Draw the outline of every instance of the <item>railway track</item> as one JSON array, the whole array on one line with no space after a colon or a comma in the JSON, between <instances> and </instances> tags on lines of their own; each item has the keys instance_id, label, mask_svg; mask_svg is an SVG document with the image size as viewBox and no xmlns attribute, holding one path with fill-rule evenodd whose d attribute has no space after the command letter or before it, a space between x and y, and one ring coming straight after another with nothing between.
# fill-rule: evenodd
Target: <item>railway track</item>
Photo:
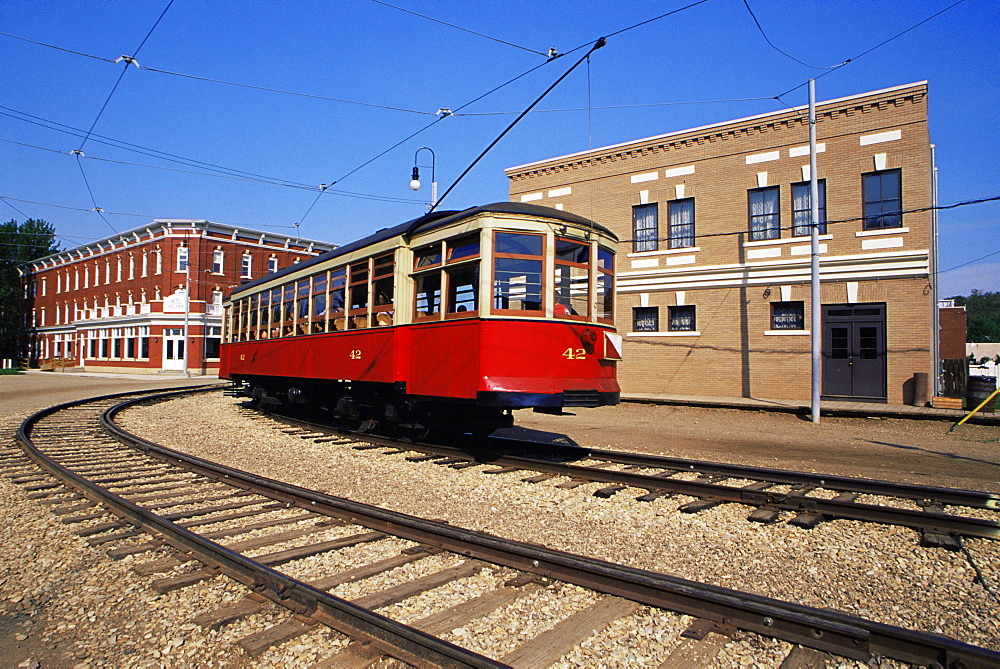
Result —
<instances>
[{"instance_id":1,"label":"railway track","mask_svg":"<svg viewBox=\"0 0 1000 669\"><path fill-rule=\"evenodd\" d=\"M1000 494L978 491L730 464L535 442L501 437L475 438L467 434L463 445L418 442L350 431L286 415L271 414L277 419L308 434L347 434L368 444L357 448L383 448L414 461L433 461L454 468L491 463L499 468L484 473L534 472L523 477L523 482L538 483L559 477L570 479L558 485L569 488L595 482L609 484L593 492L597 497L608 497L628 491L644 491L636 499L648 502L664 496L684 495L696 498L678 508L683 513L699 513L723 504L734 503L754 507L747 520L762 523L785 522L808 530L823 522L840 519L908 527L919 533L921 546L959 550L962 537L1000 539Z\"/></svg>"},{"instance_id":2,"label":"railway track","mask_svg":"<svg viewBox=\"0 0 1000 669\"><path fill-rule=\"evenodd\" d=\"M301 634L315 625L326 625L353 639L327 661L329 666L387 655L417 666L546 666L610 625L643 611L669 617L687 639L677 640L665 666L684 666L731 635L751 633L788 642L796 654L819 651L861 661L884 656L912 664L951 666L997 666L1000 654L944 637L618 565L467 530L326 495L187 456L126 433L114 425L113 416L123 406L121 397L109 396L40 411L22 424L18 437L28 458L8 453L1 461L5 475L48 503L94 545L111 545L115 557L158 551L157 558L138 567L149 574L168 574L153 582L161 592L188 586L224 573L247 586L247 599L198 617L202 625L222 625L257 610L269 600L295 615L239 644L251 654ZM549 628L491 657L440 638L478 619L517 609L513 603L562 588L578 594ZM494 586L404 624L379 613L409 599L485 574ZM416 578L366 592L350 601L327 591L349 584L359 584L407 564L438 561L439 567ZM347 571L331 563L314 564L346 549L384 543L405 548ZM160 541L171 545L177 554L163 557ZM133 401L161 400L179 394L174 392ZM494 625L517 626L517 621L500 619Z\"/></svg>"}]
</instances>

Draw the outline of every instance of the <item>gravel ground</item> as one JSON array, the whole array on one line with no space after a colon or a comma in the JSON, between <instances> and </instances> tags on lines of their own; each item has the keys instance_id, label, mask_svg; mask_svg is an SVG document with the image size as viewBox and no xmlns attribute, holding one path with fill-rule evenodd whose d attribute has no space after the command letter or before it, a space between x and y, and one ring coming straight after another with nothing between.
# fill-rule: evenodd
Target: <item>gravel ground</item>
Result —
<instances>
[{"instance_id":1,"label":"gravel ground","mask_svg":"<svg viewBox=\"0 0 1000 669\"><path fill-rule=\"evenodd\" d=\"M885 622L936 632L1000 650L999 604L979 584L964 554L919 548L913 531L836 521L807 532L781 523L763 526L746 522L747 508L728 504L693 516L674 511L691 498L679 497L640 504L628 490L606 500L593 497L594 483L571 491L555 488L561 479L525 485L517 474L482 476L478 467L460 471L349 448L349 442L316 443L282 433L267 421L248 417L235 399L213 394L128 412L125 426L146 438L237 467L353 499L522 540L819 607L831 607ZM287 615L276 608L216 633L190 624L193 613L241 598L244 588L215 579L165 596L150 590L150 579L132 574L129 565L150 559L148 555L114 562L71 532L44 507L26 499L23 490L1 479L0 510L7 521L0 530L0 666L61 666L237 667L308 666L345 642L338 635L319 629L253 661L231 648L233 639ZM700 409L624 405L614 409L582 412L579 418L520 415L514 433L604 447L654 450L663 454L985 489L1000 490L1000 472L993 457L1000 430L976 426L954 438L942 436L947 424L829 419L821 436L793 416ZM687 626L686 617L645 608L615 623L563 658L557 666L656 666L672 649L677 630ZM489 587L510 574L490 568L462 581L461 586L388 608L394 616L417 619ZM737 635L720 654L716 666L778 666L789 646L750 635ZM490 619L453 631L451 639L494 654L508 652L521 631L503 630L489 636ZM523 607L525 624L542 630L554 622L538 622L547 597L578 598L582 607L594 596L568 585L519 599L510 606ZM1000 551L994 542L968 540L968 549L994 589L1000 589ZM406 566L418 574L442 558L435 556ZM372 545L342 550L346 566ZM395 554L401 545L393 539L384 554ZM1 427L7 435L16 423L9 418ZM309 574L309 560L295 568ZM350 583L339 594L355 594Z\"/></svg>"},{"instance_id":2,"label":"gravel ground","mask_svg":"<svg viewBox=\"0 0 1000 669\"><path fill-rule=\"evenodd\" d=\"M978 645L1000 649L999 603L980 585L964 554L918 547L915 531L844 521L828 522L811 531L783 524L761 525L745 521L749 508L731 503L694 515L676 513L677 507L692 499L684 496L638 504L627 491L605 500L591 494L604 484L592 483L573 490L558 489L559 477L539 484L524 484L519 473L484 476L475 468L458 471L428 463L407 462L403 456L383 456L350 448L349 442L317 443L279 432L270 421L251 417L238 407L239 400L215 394L129 412L122 421L127 428L159 443L172 444L207 458L337 495L512 538L822 608L830 607L889 623L945 634ZM995 541L967 540L966 545L983 572L996 581L1000 570L1000 549ZM175 416L185 415L184 424L178 425Z\"/></svg>"}]
</instances>

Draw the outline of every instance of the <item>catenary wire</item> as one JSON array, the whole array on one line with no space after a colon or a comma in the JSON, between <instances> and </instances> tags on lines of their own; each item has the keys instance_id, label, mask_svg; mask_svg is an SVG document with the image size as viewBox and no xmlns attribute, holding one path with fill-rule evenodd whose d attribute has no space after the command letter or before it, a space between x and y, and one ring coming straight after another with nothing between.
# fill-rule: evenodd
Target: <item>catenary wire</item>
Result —
<instances>
[{"instance_id":1,"label":"catenary wire","mask_svg":"<svg viewBox=\"0 0 1000 669\"><path fill-rule=\"evenodd\" d=\"M302 185L263 178L254 178L240 175L188 170L103 158L87 155L77 156L85 159L114 164L147 168L193 175L246 181L293 188L304 190L315 191L317 187L303 184ZM421 202L418 199L376 195L338 189L330 189L331 194L354 198L405 204L415 204ZM63 151L16 141L0 137L0 142L4 142L56 154L62 156L70 155Z\"/></svg>"},{"instance_id":2,"label":"catenary wire","mask_svg":"<svg viewBox=\"0 0 1000 669\"><path fill-rule=\"evenodd\" d=\"M764 30L747 0L742 0L744 5L752 18L758 30L771 48L797 63L810 68L820 70L827 70L836 68L845 63L840 63L836 65L828 66L818 66L812 65L801 60L776 46L770 39Z\"/></svg>"},{"instance_id":3,"label":"catenary wire","mask_svg":"<svg viewBox=\"0 0 1000 669\"><path fill-rule=\"evenodd\" d=\"M94 206L92 210L98 214L117 235L118 231L103 214L103 209L98 206L97 202L88 180L82 164L80 161L80 154L76 153L76 161L92 202Z\"/></svg>"},{"instance_id":4,"label":"catenary wire","mask_svg":"<svg viewBox=\"0 0 1000 669\"><path fill-rule=\"evenodd\" d=\"M436 115L432 112L401 107L326 96L258 85L225 80L204 76L167 70L146 65L140 65L132 56L131 64L141 70L194 80L287 95L303 97L326 101L342 103L422 115ZM95 55L81 52L25 38L5 32L0 32L0 36L8 37L41 46L113 64L115 61Z\"/></svg>"},{"instance_id":5,"label":"catenary wire","mask_svg":"<svg viewBox=\"0 0 1000 669\"><path fill-rule=\"evenodd\" d=\"M545 57L549 57L547 53L536 50L488 35L429 16L379 0L371 0L372 2L434 22L496 42Z\"/></svg>"},{"instance_id":6,"label":"catenary wire","mask_svg":"<svg viewBox=\"0 0 1000 669\"><path fill-rule=\"evenodd\" d=\"M168 3L159 17L143 39L139 46L129 58L123 60L123 69L112 89L83 140L77 150L82 150L90 135L93 131L103 114L127 71L130 64L148 40L175 0L168 0Z\"/></svg>"},{"instance_id":7,"label":"catenary wire","mask_svg":"<svg viewBox=\"0 0 1000 669\"><path fill-rule=\"evenodd\" d=\"M907 33L943 14L966 0L958 0L952 4L885 40L862 52L846 60L842 63L816 76L815 80L830 74L862 57L867 55L887 44L901 37ZM780 100L783 96L795 91L807 85L809 82L804 82L776 96Z\"/></svg>"}]
</instances>

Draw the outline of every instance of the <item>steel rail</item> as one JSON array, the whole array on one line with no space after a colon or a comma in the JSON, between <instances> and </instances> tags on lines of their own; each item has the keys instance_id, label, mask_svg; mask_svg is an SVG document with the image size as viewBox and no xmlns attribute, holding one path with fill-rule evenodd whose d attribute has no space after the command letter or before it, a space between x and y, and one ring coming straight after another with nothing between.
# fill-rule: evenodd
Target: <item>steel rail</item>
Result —
<instances>
[{"instance_id":1,"label":"steel rail","mask_svg":"<svg viewBox=\"0 0 1000 669\"><path fill-rule=\"evenodd\" d=\"M646 467L696 471L733 477L765 480L769 482L795 484L807 484L843 492L854 492L919 500L933 500L943 504L1000 510L1000 494L981 491L902 483L872 479L814 473L676 458L574 446L546 445L566 457L599 459L620 464ZM500 449L508 448L512 444L518 447L538 446L537 442L510 439L490 436L489 440L501 443Z\"/></svg>"},{"instance_id":2,"label":"steel rail","mask_svg":"<svg viewBox=\"0 0 1000 669\"><path fill-rule=\"evenodd\" d=\"M976 667L1000 667L1000 653L940 635L897 627L834 611L828 611L625 566L456 527L309 490L192 456L149 442L113 424L114 415L130 403L124 403L106 411L101 420L106 430L117 440L191 470L225 480L234 485L283 502L465 556L562 581L572 583L648 605L711 620L770 637L863 661L877 654L913 664Z\"/></svg>"},{"instance_id":3,"label":"steel rail","mask_svg":"<svg viewBox=\"0 0 1000 669\"><path fill-rule=\"evenodd\" d=\"M816 514L833 519L853 520L900 526L933 534L1000 539L1000 522L951 514L930 509L918 510L814 497L798 492L779 492L749 489L702 481L693 481L632 472L610 470L496 452L484 456L479 449L480 463L507 466L659 492L682 494L719 503L737 503L783 511ZM997 509L1000 496L995 493L922 486L840 476L828 476L782 470L742 466L585 448L556 446L554 452L579 459L590 458L626 465L713 474L777 483L821 487L838 491L935 501L954 505ZM400 441L385 437L361 433L349 433L357 438L395 448L411 449L446 456L476 459L477 455L457 448L435 444ZM332 428L282 415L282 421L308 428L328 430ZM524 448L541 446L537 442L502 440Z\"/></svg>"},{"instance_id":4,"label":"steel rail","mask_svg":"<svg viewBox=\"0 0 1000 669\"><path fill-rule=\"evenodd\" d=\"M61 404L33 414L21 424L16 436L23 449L36 464L57 478L77 488L86 498L104 505L127 522L151 533L161 535L174 547L189 553L213 570L225 573L257 593L299 615L304 615L352 637L372 643L386 654L416 666L493 668L505 665L368 610L271 569L160 517L117 495L99 487L45 455L33 442L30 436L32 429L42 419L65 408L115 398L134 393L121 393ZM129 405L155 398L164 398L192 392L188 389L143 397L123 404ZM240 488L238 477L231 478L214 476ZM169 462L168 458L148 449L149 453Z\"/></svg>"}]
</instances>

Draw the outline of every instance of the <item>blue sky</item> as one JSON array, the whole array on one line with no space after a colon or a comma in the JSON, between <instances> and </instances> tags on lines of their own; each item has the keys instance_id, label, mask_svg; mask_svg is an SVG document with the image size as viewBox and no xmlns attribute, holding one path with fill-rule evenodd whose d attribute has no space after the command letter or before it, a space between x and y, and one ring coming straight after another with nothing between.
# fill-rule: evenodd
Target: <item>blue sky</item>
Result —
<instances>
[{"instance_id":1,"label":"blue sky","mask_svg":"<svg viewBox=\"0 0 1000 669\"><path fill-rule=\"evenodd\" d=\"M513 0L490 2L393 0L390 4L483 34L476 35L370 0L276 2L221 0L175 0L163 15L167 1L6 1L0 4L0 32L105 59L95 59L0 35L0 197L0 219L44 218L54 224L66 248L163 218L192 218L293 233L296 222L303 237L343 243L424 213L429 188L415 194L408 186L415 150L426 145L436 153L436 176L442 192L515 117L524 108L584 53L583 49L546 63L549 47L564 53L610 34L606 47L571 74L457 186L441 207L455 209L507 199L506 167L595 147L781 109L777 96L816 77L820 101L928 79L931 139L936 144L942 205L1000 195L1000 134L995 131L1000 105L1000 2L968 0L832 73L801 64L769 47L742 0L712 0L624 32L613 34L694 1ZM865 1L747 0L772 43L803 63L826 67L853 58L953 4L954 0ZM940 267L940 295L1000 290L1000 201L941 211ZM145 68L319 96L289 95L173 75L106 62L130 54ZM171 155L187 164L124 150L121 142ZM806 103L805 86L782 97L790 106ZM533 72L475 102L470 102L533 68ZM434 123L438 108L462 111ZM234 169L254 175L252 180L232 178ZM317 200L319 184L334 184ZM210 164L213 175L188 161ZM58 132L52 123L82 131ZM95 200L107 221L91 211Z\"/></svg>"}]
</instances>

